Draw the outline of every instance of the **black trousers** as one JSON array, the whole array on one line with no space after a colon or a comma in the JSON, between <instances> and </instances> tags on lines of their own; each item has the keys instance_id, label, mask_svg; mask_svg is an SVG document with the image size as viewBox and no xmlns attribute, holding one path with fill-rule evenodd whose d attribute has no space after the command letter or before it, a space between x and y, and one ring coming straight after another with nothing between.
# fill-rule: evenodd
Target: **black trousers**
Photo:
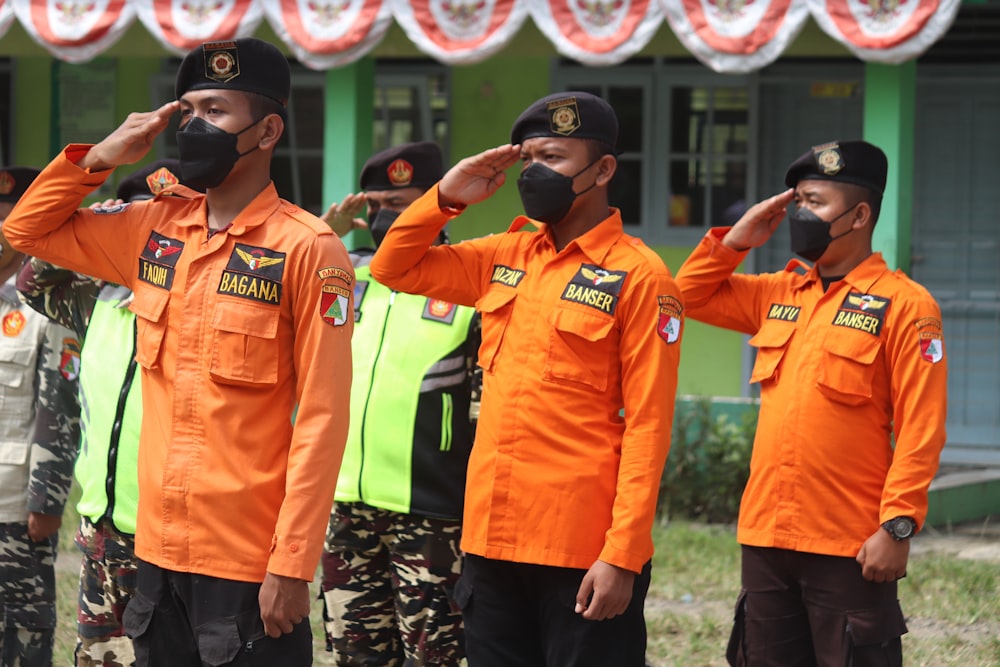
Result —
<instances>
[{"instance_id":1,"label":"black trousers","mask_svg":"<svg viewBox=\"0 0 1000 667\"><path fill-rule=\"evenodd\" d=\"M466 555L463 572L456 587L455 598L462 609L466 632L466 649L470 667L645 667L646 632L643 607L650 580L650 562L635 579L631 602L623 615L605 621L588 621L575 612L575 598L586 570L509 562Z\"/></svg>"},{"instance_id":2,"label":"black trousers","mask_svg":"<svg viewBox=\"0 0 1000 667\"><path fill-rule=\"evenodd\" d=\"M123 623L126 634L132 638L138 667L306 667L312 664L312 637L308 617L295 626L292 632L273 639L265 635L258 600L260 584L165 570L139 559L136 591L124 614Z\"/></svg>"},{"instance_id":3,"label":"black trousers","mask_svg":"<svg viewBox=\"0 0 1000 667\"><path fill-rule=\"evenodd\" d=\"M730 665L753 667L898 667L902 664L901 637L907 630L897 598L897 582L877 583L864 580L860 566L853 558L813 554L780 549L742 546L742 591L737 604L734 627L727 654Z\"/></svg>"}]
</instances>

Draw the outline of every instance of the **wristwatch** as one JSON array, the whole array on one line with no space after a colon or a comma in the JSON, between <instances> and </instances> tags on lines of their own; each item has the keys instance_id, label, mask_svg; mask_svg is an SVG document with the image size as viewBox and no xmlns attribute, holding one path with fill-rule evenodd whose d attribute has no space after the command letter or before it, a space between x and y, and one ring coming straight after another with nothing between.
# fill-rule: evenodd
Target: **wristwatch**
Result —
<instances>
[{"instance_id":1,"label":"wristwatch","mask_svg":"<svg viewBox=\"0 0 1000 667\"><path fill-rule=\"evenodd\" d=\"M901 541L912 537L916 529L916 523L912 518L906 517L897 517L882 524L882 528L886 530L896 541Z\"/></svg>"}]
</instances>

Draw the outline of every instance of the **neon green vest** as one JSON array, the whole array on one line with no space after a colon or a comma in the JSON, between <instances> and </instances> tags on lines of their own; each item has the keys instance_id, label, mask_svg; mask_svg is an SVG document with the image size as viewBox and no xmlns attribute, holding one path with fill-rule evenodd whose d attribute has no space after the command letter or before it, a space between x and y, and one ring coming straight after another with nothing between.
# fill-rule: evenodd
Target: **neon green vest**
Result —
<instances>
[{"instance_id":1,"label":"neon green vest","mask_svg":"<svg viewBox=\"0 0 1000 667\"><path fill-rule=\"evenodd\" d=\"M126 308L116 308L117 300L103 300L99 297L92 313L82 350L79 383L81 402L82 444L74 473L83 491L77 506L79 513L94 522L109 516L118 532L135 534L138 493L137 458L142 410L139 374L134 361L135 345L135 316Z\"/></svg>"},{"instance_id":2,"label":"neon green vest","mask_svg":"<svg viewBox=\"0 0 1000 667\"><path fill-rule=\"evenodd\" d=\"M471 354L466 343L475 310L422 296L397 293L371 279L368 266L356 267L355 328L352 340L353 376L349 433L335 497L338 502L360 502L391 511L460 518L464 494L465 470L473 438L469 416L469 368Z\"/></svg>"}]
</instances>

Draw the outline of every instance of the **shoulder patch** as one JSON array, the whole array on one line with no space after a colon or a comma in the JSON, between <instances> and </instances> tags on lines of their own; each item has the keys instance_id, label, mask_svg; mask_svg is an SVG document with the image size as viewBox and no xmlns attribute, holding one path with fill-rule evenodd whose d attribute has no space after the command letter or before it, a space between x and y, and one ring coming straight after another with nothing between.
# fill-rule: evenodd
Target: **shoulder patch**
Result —
<instances>
[{"instance_id":1,"label":"shoulder patch","mask_svg":"<svg viewBox=\"0 0 1000 667\"><path fill-rule=\"evenodd\" d=\"M354 282L354 278L350 272L340 267L332 266L319 269L317 272L318 277L323 280L331 278L339 279L349 286Z\"/></svg>"},{"instance_id":2,"label":"shoulder patch","mask_svg":"<svg viewBox=\"0 0 1000 667\"><path fill-rule=\"evenodd\" d=\"M346 323L348 314L353 314L349 309L351 290L333 285L324 285L322 288L320 304L320 315L323 321L332 326L341 326Z\"/></svg>"},{"instance_id":3,"label":"shoulder patch","mask_svg":"<svg viewBox=\"0 0 1000 667\"><path fill-rule=\"evenodd\" d=\"M659 313L657 325L657 333L666 343L671 344L676 343L680 336L682 324L681 318L683 310L680 300L672 296L666 295L661 295L657 297L659 309Z\"/></svg>"},{"instance_id":4,"label":"shoulder patch","mask_svg":"<svg viewBox=\"0 0 1000 667\"><path fill-rule=\"evenodd\" d=\"M60 372L67 381L74 381L78 379L80 370L80 345L76 338L64 338L62 352L60 362Z\"/></svg>"}]
</instances>

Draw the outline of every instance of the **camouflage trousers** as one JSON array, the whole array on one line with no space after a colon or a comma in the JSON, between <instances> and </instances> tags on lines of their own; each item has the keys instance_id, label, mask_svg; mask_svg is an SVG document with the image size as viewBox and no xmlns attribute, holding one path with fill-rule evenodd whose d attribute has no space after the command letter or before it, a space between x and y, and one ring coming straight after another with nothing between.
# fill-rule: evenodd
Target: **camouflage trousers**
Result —
<instances>
[{"instance_id":1,"label":"camouflage trousers","mask_svg":"<svg viewBox=\"0 0 1000 667\"><path fill-rule=\"evenodd\" d=\"M135 663L132 641L123 634L122 615L135 590L137 561L134 552L134 537L117 532L109 522L103 520L95 524L85 517L81 517L79 529L75 537L75 544L82 554L79 589L76 667L129 667Z\"/></svg>"},{"instance_id":2,"label":"camouflage trousers","mask_svg":"<svg viewBox=\"0 0 1000 667\"><path fill-rule=\"evenodd\" d=\"M464 633L460 611L454 603L452 592L461 570L459 545L461 526L459 521L429 518L377 509L358 503L336 503L332 514L322 561L323 568L322 591L328 650L333 650L336 664L342 666L408 667L425 666L446 667L464 664Z\"/></svg>"},{"instance_id":3,"label":"camouflage trousers","mask_svg":"<svg viewBox=\"0 0 1000 667\"><path fill-rule=\"evenodd\" d=\"M3 625L0 637L0 667L51 667L55 626L56 622L54 561L57 541L56 535L38 544L28 538L27 523L0 523L0 597Z\"/></svg>"}]
</instances>

